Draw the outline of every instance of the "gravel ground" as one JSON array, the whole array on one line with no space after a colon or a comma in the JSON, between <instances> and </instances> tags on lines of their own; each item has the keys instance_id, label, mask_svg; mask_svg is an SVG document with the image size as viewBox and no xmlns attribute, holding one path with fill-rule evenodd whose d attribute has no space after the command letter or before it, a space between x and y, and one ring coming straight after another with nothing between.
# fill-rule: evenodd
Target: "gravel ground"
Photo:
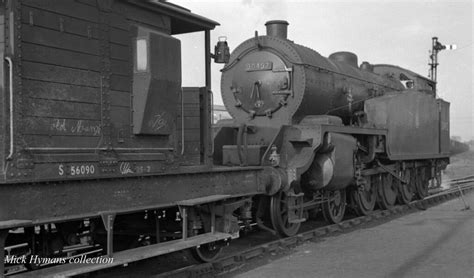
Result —
<instances>
[{"instance_id":1,"label":"gravel ground","mask_svg":"<svg viewBox=\"0 0 474 278\"><path fill-rule=\"evenodd\" d=\"M408 277L432 278L453 277L471 277L474 273L474 236L472 232L474 228L474 210L465 210L463 204L458 198L427 209L414 212L371 227L360 227L352 232L324 237L317 242L311 241L297 247L283 257L272 259L265 263L255 264L249 269L244 269L233 277L240 278L282 278L293 277L298 278L305 277L312 278L317 277L358 278L385 277L389 278ZM474 193L465 194L466 201L470 204L474 203Z\"/></svg>"}]
</instances>

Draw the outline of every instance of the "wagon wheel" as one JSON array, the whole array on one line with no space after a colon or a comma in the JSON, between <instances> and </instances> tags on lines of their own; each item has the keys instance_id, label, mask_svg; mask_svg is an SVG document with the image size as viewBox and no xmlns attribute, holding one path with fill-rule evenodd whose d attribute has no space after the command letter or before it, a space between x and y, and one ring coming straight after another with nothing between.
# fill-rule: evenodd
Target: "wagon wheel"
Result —
<instances>
[{"instance_id":1,"label":"wagon wheel","mask_svg":"<svg viewBox=\"0 0 474 278\"><path fill-rule=\"evenodd\" d=\"M398 185L399 183L398 189L399 187L398 202L401 204L408 204L412 199L414 194L413 185L415 183L416 175L412 173L409 169L407 169L401 172L400 173L401 177L407 181L409 183L404 183L400 181L399 181Z\"/></svg>"},{"instance_id":2,"label":"wagon wheel","mask_svg":"<svg viewBox=\"0 0 474 278\"><path fill-rule=\"evenodd\" d=\"M219 256L226 245L221 241L217 242L211 242L204 244L198 246L190 249L193 257L197 260L201 262L206 262L206 263L215 261ZM200 220L202 221L202 225L201 229L197 230L192 229L192 222L188 218L188 231L190 235L194 236L208 232L210 232L211 228L211 215L212 207L208 204L206 205L201 205Z\"/></svg>"},{"instance_id":3,"label":"wagon wheel","mask_svg":"<svg viewBox=\"0 0 474 278\"><path fill-rule=\"evenodd\" d=\"M340 190L332 191L325 191L324 196L327 200L327 202L324 202L322 206L323 215L326 221L330 223L339 223L343 219L346 207L346 192L344 188Z\"/></svg>"},{"instance_id":4,"label":"wagon wheel","mask_svg":"<svg viewBox=\"0 0 474 278\"><path fill-rule=\"evenodd\" d=\"M210 243L204 244L192 249L192 251L193 257L202 262L212 262L216 260L219 256L221 253L223 249L223 247L218 245L218 244L212 242Z\"/></svg>"},{"instance_id":5,"label":"wagon wheel","mask_svg":"<svg viewBox=\"0 0 474 278\"><path fill-rule=\"evenodd\" d=\"M377 202L378 206L382 209L388 209L394 206L397 199L397 184L394 180L393 176L388 173L384 173L386 174L376 175L372 180L372 182L377 191Z\"/></svg>"},{"instance_id":6,"label":"wagon wheel","mask_svg":"<svg viewBox=\"0 0 474 278\"><path fill-rule=\"evenodd\" d=\"M289 215L288 214L288 206L292 206L296 205L296 201L293 201L290 205L288 202L290 201L287 194L290 193L281 191L271 197L270 204L270 216L272 224L274 229L280 233L280 235L289 237L295 235L298 231L302 223L290 223L288 220Z\"/></svg>"},{"instance_id":7,"label":"wagon wheel","mask_svg":"<svg viewBox=\"0 0 474 278\"><path fill-rule=\"evenodd\" d=\"M368 177L365 184L354 190L350 190L350 196L353 207L357 215L361 216L368 215L374 209L376 202L376 189L371 181L374 178Z\"/></svg>"},{"instance_id":8,"label":"wagon wheel","mask_svg":"<svg viewBox=\"0 0 474 278\"><path fill-rule=\"evenodd\" d=\"M416 190L416 194L419 199L421 199L425 198L428 194L429 179L427 173L427 168L418 168L416 172L417 173L416 184L415 182Z\"/></svg>"}]
</instances>

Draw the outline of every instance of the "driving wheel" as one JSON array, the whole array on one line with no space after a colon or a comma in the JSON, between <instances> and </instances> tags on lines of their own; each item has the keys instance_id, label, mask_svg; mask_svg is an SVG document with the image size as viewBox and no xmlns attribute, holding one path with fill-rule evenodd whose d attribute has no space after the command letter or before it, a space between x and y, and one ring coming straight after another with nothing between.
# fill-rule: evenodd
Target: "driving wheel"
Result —
<instances>
[{"instance_id":1,"label":"driving wheel","mask_svg":"<svg viewBox=\"0 0 474 278\"><path fill-rule=\"evenodd\" d=\"M372 182L377 184L373 185L377 188L377 202L378 206L382 209L388 209L394 206L396 202L398 192L397 188L397 184L394 180L394 177L390 173L386 173L375 176L376 182Z\"/></svg>"},{"instance_id":2,"label":"driving wheel","mask_svg":"<svg viewBox=\"0 0 474 278\"><path fill-rule=\"evenodd\" d=\"M354 210L358 216L362 216L367 215L374 209L376 202L376 190L371 180L375 178L367 177L366 179L366 183L353 190L350 191L350 196Z\"/></svg>"},{"instance_id":3,"label":"driving wheel","mask_svg":"<svg viewBox=\"0 0 474 278\"><path fill-rule=\"evenodd\" d=\"M330 223L339 223L343 219L346 208L346 192L344 188L340 190L330 191L326 191L324 194L325 198L327 201L323 203L322 207L323 215L326 221Z\"/></svg>"},{"instance_id":4,"label":"driving wheel","mask_svg":"<svg viewBox=\"0 0 474 278\"><path fill-rule=\"evenodd\" d=\"M416 173L417 173L415 186L416 188L416 192L417 198L421 199L425 198L428 194L429 178L427 173L428 169L426 168L417 168Z\"/></svg>"},{"instance_id":5,"label":"driving wheel","mask_svg":"<svg viewBox=\"0 0 474 278\"><path fill-rule=\"evenodd\" d=\"M402 177L408 183L406 183L399 181L399 184L398 189L399 187L398 202L401 204L408 204L412 200L414 193L413 186L411 186L415 183L416 179L416 175L413 173L408 169L405 170L400 172L400 177Z\"/></svg>"},{"instance_id":6,"label":"driving wheel","mask_svg":"<svg viewBox=\"0 0 474 278\"><path fill-rule=\"evenodd\" d=\"M296 202L295 198L288 198L289 192L280 191L271 197L270 204L270 214L271 220L273 227L280 235L288 237L296 234L301 226L301 222L295 223L289 223L289 215L288 206L295 206Z\"/></svg>"}]
</instances>

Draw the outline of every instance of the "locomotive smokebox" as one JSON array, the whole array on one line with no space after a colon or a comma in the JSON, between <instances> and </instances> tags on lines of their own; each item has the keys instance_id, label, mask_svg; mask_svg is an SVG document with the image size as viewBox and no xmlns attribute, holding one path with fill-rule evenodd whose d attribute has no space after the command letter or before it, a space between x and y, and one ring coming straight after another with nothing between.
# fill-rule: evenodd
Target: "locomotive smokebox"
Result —
<instances>
[{"instance_id":1,"label":"locomotive smokebox","mask_svg":"<svg viewBox=\"0 0 474 278\"><path fill-rule=\"evenodd\" d=\"M278 37L278 38L287 39L287 34L289 22L282 20L270 20L272 21L268 21L265 23L267 36Z\"/></svg>"}]
</instances>

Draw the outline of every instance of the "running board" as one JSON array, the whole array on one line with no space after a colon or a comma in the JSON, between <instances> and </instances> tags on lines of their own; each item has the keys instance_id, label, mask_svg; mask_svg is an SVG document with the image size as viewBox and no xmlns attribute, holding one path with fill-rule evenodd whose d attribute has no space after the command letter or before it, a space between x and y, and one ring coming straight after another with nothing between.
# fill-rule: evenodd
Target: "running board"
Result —
<instances>
[{"instance_id":1,"label":"running board","mask_svg":"<svg viewBox=\"0 0 474 278\"><path fill-rule=\"evenodd\" d=\"M232 235L225 233L216 232L214 233L208 233L196 236L190 237L186 240L177 240L160 243L132 249L127 250L114 253L113 258L110 258L106 256L98 257L98 258L107 263L94 263L90 264L82 263L70 263L42 269L35 271L20 274L12 277L68 277L92 272L123 265L137 261L154 257L198 246L203 244L230 239Z\"/></svg>"}]
</instances>

